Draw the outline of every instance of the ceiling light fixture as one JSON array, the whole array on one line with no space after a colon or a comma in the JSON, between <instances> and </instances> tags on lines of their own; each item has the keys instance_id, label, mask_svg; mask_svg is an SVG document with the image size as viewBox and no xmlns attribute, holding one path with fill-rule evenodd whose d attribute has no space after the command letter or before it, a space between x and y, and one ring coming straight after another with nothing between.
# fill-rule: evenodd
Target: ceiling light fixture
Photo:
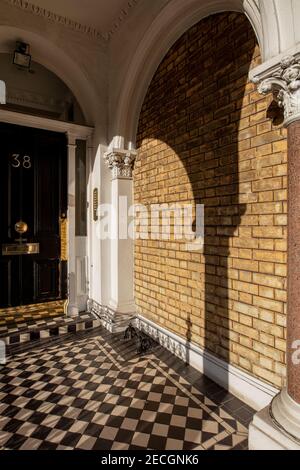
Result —
<instances>
[{"instance_id":1,"label":"ceiling light fixture","mask_svg":"<svg viewBox=\"0 0 300 470\"><path fill-rule=\"evenodd\" d=\"M30 48L29 44L20 41L16 41L16 49L14 53L13 63L19 67L21 67L24 69L30 69L31 61Z\"/></svg>"}]
</instances>

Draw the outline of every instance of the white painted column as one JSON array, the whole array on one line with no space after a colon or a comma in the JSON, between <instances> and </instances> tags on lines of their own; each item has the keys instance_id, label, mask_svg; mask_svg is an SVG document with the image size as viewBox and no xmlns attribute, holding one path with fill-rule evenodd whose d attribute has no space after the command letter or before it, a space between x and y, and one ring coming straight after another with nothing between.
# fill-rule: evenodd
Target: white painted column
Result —
<instances>
[{"instance_id":1,"label":"white painted column","mask_svg":"<svg viewBox=\"0 0 300 470\"><path fill-rule=\"evenodd\" d=\"M115 149L105 155L105 160L112 173L111 190L111 202L113 210L111 224L112 231L110 257L110 300L109 304L104 311L104 324L111 331L121 331L125 329L135 315L134 288L134 241L128 236L128 210L133 203L133 195L132 172L134 163L136 156L136 151L132 150L127 151L125 150Z\"/></svg>"},{"instance_id":2,"label":"white painted column","mask_svg":"<svg viewBox=\"0 0 300 470\"><path fill-rule=\"evenodd\" d=\"M87 214L87 259L88 263L87 272L88 277L87 284L87 291L88 301L91 297L91 292L93 284L93 270L92 259L94 254L93 251L93 193L93 175L92 160L94 151L93 140L91 136L87 140L87 157L86 161L87 173L87 201L88 205Z\"/></svg>"},{"instance_id":3,"label":"white painted column","mask_svg":"<svg viewBox=\"0 0 300 470\"><path fill-rule=\"evenodd\" d=\"M67 315L71 317L75 317L78 315L79 311L77 300L77 287L76 264L76 238L75 234L76 200L75 193L76 195L76 137L74 134L68 133L68 209L68 302Z\"/></svg>"}]
</instances>

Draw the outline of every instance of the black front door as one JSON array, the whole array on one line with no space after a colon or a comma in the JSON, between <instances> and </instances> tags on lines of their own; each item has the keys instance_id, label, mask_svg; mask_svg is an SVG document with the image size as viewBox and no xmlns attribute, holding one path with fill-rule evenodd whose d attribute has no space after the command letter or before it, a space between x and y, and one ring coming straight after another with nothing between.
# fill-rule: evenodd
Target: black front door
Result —
<instances>
[{"instance_id":1,"label":"black front door","mask_svg":"<svg viewBox=\"0 0 300 470\"><path fill-rule=\"evenodd\" d=\"M62 217L66 217L67 203L67 148L66 137L62 134L5 124L0 124L0 183L1 187L0 214L0 308L5 308L46 302L66 298L66 279L67 265L61 259L60 221ZM8 247L22 245L26 244L38 247L36 254L12 254ZM20 226L27 232L18 233Z\"/></svg>"}]
</instances>

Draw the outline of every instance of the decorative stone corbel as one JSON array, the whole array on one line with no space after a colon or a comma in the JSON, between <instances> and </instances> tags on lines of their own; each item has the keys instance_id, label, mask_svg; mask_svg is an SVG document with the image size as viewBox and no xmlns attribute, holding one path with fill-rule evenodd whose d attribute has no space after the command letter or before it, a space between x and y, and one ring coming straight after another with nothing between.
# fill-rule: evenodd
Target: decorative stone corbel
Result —
<instances>
[{"instance_id":1,"label":"decorative stone corbel","mask_svg":"<svg viewBox=\"0 0 300 470\"><path fill-rule=\"evenodd\" d=\"M137 155L137 151L133 150L129 150L113 149L105 154L104 157L107 167L112 170L112 178L115 179L121 178L124 179L131 179L135 161Z\"/></svg>"},{"instance_id":2,"label":"decorative stone corbel","mask_svg":"<svg viewBox=\"0 0 300 470\"><path fill-rule=\"evenodd\" d=\"M258 92L263 95L266 95L271 92L273 93L275 99L280 107L284 109L285 123L286 127L293 122L300 120L300 58L296 58L295 56L290 55L282 58L282 59L279 65L256 75L254 69L254 74L251 78L254 83L258 84Z\"/></svg>"}]
</instances>

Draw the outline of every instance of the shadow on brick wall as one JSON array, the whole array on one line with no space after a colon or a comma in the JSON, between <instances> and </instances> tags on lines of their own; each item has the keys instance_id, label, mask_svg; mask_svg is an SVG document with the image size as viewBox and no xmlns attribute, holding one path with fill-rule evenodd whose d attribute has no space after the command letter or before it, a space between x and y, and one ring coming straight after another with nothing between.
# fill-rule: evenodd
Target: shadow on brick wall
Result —
<instances>
[{"instance_id":1,"label":"shadow on brick wall","mask_svg":"<svg viewBox=\"0 0 300 470\"><path fill-rule=\"evenodd\" d=\"M223 13L204 19L181 37L171 49L159 67L149 88L140 117L138 139L141 149L140 158L135 175L147 164L148 152L147 147L143 148L143 141L151 139L161 142L174 151L174 163L179 160L184 167L192 190L194 204L205 204L205 246L199 262L199 272L204 263L204 275L198 283L199 297L204 306L204 313L200 307L186 308L185 320L187 352L198 334L194 324L196 320L200 328L200 336L205 344L196 344L227 362L231 363L231 354L237 354L232 349L230 336L239 334L233 327L233 322L240 322L230 305L239 293L233 290L233 281L248 280L235 278L234 260L242 246L238 244L241 219L247 209L246 204L240 202L240 182L240 155L250 151L251 130L248 117L255 112L255 104L251 104L250 93L253 89L248 83L248 71L259 59L256 39L250 24L244 15L233 13ZM211 361L204 359L204 373L210 377L213 373ZM142 203L147 199L147 186L143 195L138 186L134 191ZM177 198L174 193L174 201L162 196L158 202L190 202ZM224 370L223 382L226 389L228 383L228 373ZM190 261L198 260L200 255L191 253ZM171 161L167 161L166 175ZM183 316L179 310L178 318ZM188 352L186 362L190 360ZM173 330L177 333L175 324Z\"/></svg>"}]
</instances>

